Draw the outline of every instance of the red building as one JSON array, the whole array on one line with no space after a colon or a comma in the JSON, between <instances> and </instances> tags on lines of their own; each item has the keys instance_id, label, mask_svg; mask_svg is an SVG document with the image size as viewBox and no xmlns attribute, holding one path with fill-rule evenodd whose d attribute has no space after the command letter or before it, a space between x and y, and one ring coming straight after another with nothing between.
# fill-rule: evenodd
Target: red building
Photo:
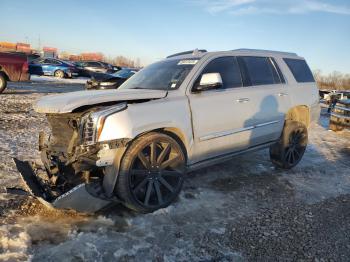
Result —
<instances>
[{"instance_id":1,"label":"red building","mask_svg":"<svg viewBox=\"0 0 350 262\"><path fill-rule=\"evenodd\" d=\"M83 53L80 55L81 59L82 60L86 60L84 61L88 60L99 61L103 60L103 54L101 53Z\"/></svg>"},{"instance_id":2,"label":"red building","mask_svg":"<svg viewBox=\"0 0 350 262\"><path fill-rule=\"evenodd\" d=\"M53 58L57 57L57 48L51 47L43 47L44 57L48 57Z\"/></svg>"},{"instance_id":3,"label":"red building","mask_svg":"<svg viewBox=\"0 0 350 262\"><path fill-rule=\"evenodd\" d=\"M22 43L17 43L16 46L16 50L19 52L31 53L32 50L31 49L30 44Z\"/></svg>"}]
</instances>

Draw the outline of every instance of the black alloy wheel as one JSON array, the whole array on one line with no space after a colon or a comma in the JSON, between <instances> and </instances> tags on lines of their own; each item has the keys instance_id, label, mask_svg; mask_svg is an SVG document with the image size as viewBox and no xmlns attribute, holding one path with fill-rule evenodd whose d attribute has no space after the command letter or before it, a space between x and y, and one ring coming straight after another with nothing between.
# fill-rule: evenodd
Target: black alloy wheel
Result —
<instances>
[{"instance_id":1,"label":"black alloy wheel","mask_svg":"<svg viewBox=\"0 0 350 262\"><path fill-rule=\"evenodd\" d=\"M118 194L126 201L126 205L137 211L146 212L150 212L167 206L175 200L181 190L184 179L185 167L185 156L181 146L171 137L167 135L158 133L150 133L139 139L137 139L133 145L128 149L122 160L122 170L118 182Z\"/></svg>"},{"instance_id":2,"label":"black alloy wheel","mask_svg":"<svg viewBox=\"0 0 350 262\"><path fill-rule=\"evenodd\" d=\"M279 141L274 144L270 146L270 158L273 164L274 164L278 167L285 169L289 169L292 168L298 164L302 158L306 149L308 141L308 134L306 126L301 122L290 120L286 120L283 131Z\"/></svg>"},{"instance_id":3,"label":"black alloy wheel","mask_svg":"<svg viewBox=\"0 0 350 262\"><path fill-rule=\"evenodd\" d=\"M305 141L306 136L303 129L298 129L296 130L295 130L290 134L288 146L285 149L284 155L285 161L290 166L295 166L301 159L304 153L306 148Z\"/></svg>"}]
</instances>

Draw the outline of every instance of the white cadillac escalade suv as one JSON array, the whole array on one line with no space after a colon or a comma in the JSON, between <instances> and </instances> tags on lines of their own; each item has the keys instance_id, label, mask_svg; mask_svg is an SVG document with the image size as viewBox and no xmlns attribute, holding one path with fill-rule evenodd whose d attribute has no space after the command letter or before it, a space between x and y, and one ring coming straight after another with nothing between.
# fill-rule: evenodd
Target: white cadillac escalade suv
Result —
<instances>
[{"instance_id":1,"label":"white cadillac escalade suv","mask_svg":"<svg viewBox=\"0 0 350 262\"><path fill-rule=\"evenodd\" d=\"M258 50L239 49L231 51L213 52L198 50L172 55L143 69L128 80L117 90L83 91L47 96L38 101L34 107L37 112L46 114L51 130L49 135L40 134L40 149L47 178L33 173L41 187L30 191L58 208L72 208L92 213L111 202L120 201L130 208L140 212L150 212L167 206L178 196L187 172L228 159L235 155L258 149L269 148L272 163L279 168L290 169L301 160L307 145L309 124L319 118L318 89L305 59L293 53ZM26 173L24 180L33 188L33 183L28 180L28 172L18 163L22 175Z\"/></svg>"}]
</instances>

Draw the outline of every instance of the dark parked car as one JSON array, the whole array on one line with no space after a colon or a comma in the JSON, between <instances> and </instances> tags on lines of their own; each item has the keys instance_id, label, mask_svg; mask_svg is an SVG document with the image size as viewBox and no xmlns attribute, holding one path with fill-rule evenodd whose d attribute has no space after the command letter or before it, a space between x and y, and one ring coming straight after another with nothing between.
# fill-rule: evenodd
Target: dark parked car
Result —
<instances>
[{"instance_id":1,"label":"dark parked car","mask_svg":"<svg viewBox=\"0 0 350 262\"><path fill-rule=\"evenodd\" d=\"M69 62L57 59L51 58L42 58L33 61L29 63L29 73L35 75L47 75L62 78L77 76L79 75L79 71L78 70L74 64Z\"/></svg>"},{"instance_id":2,"label":"dark parked car","mask_svg":"<svg viewBox=\"0 0 350 262\"><path fill-rule=\"evenodd\" d=\"M11 53L0 52L0 93L1 93L6 89L8 80L9 81L25 81L29 80L28 67L27 57L23 54Z\"/></svg>"},{"instance_id":3,"label":"dark parked car","mask_svg":"<svg viewBox=\"0 0 350 262\"><path fill-rule=\"evenodd\" d=\"M97 73L111 74L116 72L120 70L121 68L104 62L98 61L78 61L80 62L75 62L75 64L79 71L79 74L82 76L90 77Z\"/></svg>"},{"instance_id":4,"label":"dark parked car","mask_svg":"<svg viewBox=\"0 0 350 262\"><path fill-rule=\"evenodd\" d=\"M137 69L129 68L125 68L113 74L109 74L95 73L91 80L88 80L86 84L86 89L116 89L129 78L133 75L139 70Z\"/></svg>"}]
</instances>

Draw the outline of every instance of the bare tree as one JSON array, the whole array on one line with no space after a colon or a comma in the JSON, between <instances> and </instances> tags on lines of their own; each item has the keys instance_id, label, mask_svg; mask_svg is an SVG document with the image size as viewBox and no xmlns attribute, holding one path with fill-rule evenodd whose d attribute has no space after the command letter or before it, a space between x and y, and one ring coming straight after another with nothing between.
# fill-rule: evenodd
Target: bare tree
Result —
<instances>
[{"instance_id":1,"label":"bare tree","mask_svg":"<svg viewBox=\"0 0 350 262\"><path fill-rule=\"evenodd\" d=\"M316 80L320 89L344 90L350 90L350 74L343 74L337 71L335 71L327 75L323 75L321 71L316 69L313 73Z\"/></svg>"}]
</instances>

